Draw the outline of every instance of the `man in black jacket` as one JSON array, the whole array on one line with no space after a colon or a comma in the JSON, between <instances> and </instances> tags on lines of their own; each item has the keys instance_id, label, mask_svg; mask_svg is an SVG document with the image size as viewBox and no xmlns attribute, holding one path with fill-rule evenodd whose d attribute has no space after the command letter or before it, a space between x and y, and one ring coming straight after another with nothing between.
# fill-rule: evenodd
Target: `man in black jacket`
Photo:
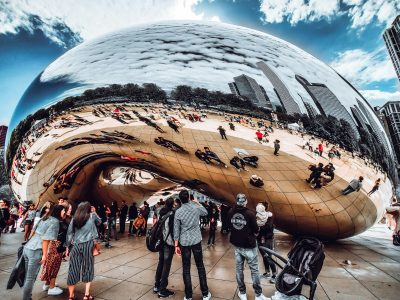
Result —
<instances>
[{"instance_id":1,"label":"man in black jacket","mask_svg":"<svg viewBox=\"0 0 400 300\"><path fill-rule=\"evenodd\" d=\"M120 209L120 218L119 216L120 222L120 233L124 233L125 231L125 225L127 217L128 211L128 206L127 206L125 201L123 199L122 204L122 205Z\"/></svg>"},{"instance_id":2,"label":"man in black jacket","mask_svg":"<svg viewBox=\"0 0 400 300\"><path fill-rule=\"evenodd\" d=\"M239 290L238 295L241 300L247 300L246 287L244 280L244 262L246 261L250 268L254 291L256 295L255 300L264 300L268 299L262 294L262 288L260 282L258 262L258 255L256 237L259 230L256 219L256 216L254 212L246 208L247 202L247 197L243 194L238 194L236 197L236 206L229 211L228 216L229 223L231 230L230 242L233 244L235 250L236 270L236 278Z\"/></svg>"},{"instance_id":3,"label":"man in black jacket","mask_svg":"<svg viewBox=\"0 0 400 300\"><path fill-rule=\"evenodd\" d=\"M158 298L167 298L174 295L175 293L167 288L168 284L168 279L173 257L174 252L175 250L173 236L174 214L172 213L164 223L163 233L163 237L164 243L161 248L159 252L159 261L157 267L155 278L155 284L153 290L154 293L158 293ZM166 215L170 212L174 212L173 211L174 199L170 197L166 200L164 207L160 210L159 215L159 221Z\"/></svg>"}]
</instances>

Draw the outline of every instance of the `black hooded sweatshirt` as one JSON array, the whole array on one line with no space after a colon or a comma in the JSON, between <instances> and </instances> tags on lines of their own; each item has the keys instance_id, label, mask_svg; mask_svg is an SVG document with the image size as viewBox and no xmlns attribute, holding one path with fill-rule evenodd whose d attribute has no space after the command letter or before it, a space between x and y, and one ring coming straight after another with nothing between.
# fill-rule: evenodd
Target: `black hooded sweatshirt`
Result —
<instances>
[{"instance_id":1,"label":"black hooded sweatshirt","mask_svg":"<svg viewBox=\"0 0 400 300\"><path fill-rule=\"evenodd\" d=\"M252 211L245 207L236 205L235 207L230 210L228 214L228 219L229 225L231 229L230 241L234 246L244 248L254 248L257 246L256 241L256 235L260 229L257 224L255 212Z\"/></svg>"}]
</instances>

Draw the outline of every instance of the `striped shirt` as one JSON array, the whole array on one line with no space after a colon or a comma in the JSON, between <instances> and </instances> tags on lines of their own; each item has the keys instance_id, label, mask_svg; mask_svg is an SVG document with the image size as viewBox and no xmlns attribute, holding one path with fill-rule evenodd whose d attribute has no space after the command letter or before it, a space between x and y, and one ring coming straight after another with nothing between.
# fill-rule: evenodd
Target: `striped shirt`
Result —
<instances>
[{"instance_id":1,"label":"striped shirt","mask_svg":"<svg viewBox=\"0 0 400 300\"><path fill-rule=\"evenodd\" d=\"M191 202L183 204L175 213L174 224L174 239L179 241L180 245L185 246L190 246L195 245L201 242L202 238L201 232L199 224L200 220L200 216L204 216L209 215L207 211L202 205Z\"/></svg>"}]
</instances>

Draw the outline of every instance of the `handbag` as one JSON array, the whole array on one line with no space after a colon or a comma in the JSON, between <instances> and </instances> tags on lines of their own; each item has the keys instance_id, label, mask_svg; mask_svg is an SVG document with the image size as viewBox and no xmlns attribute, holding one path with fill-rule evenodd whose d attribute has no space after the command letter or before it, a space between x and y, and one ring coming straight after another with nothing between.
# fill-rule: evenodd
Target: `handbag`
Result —
<instances>
[{"instance_id":1,"label":"handbag","mask_svg":"<svg viewBox=\"0 0 400 300\"><path fill-rule=\"evenodd\" d=\"M97 256L101 254L100 247L100 243L99 243L95 240L93 240L94 245L93 246L92 252L93 256ZM92 225L92 229L93 233L97 232L97 228L95 222L92 217L92 215L91 214Z\"/></svg>"},{"instance_id":2,"label":"handbag","mask_svg":"<svg viewBox=\"0 0 400 300\"><path fill-rule=\"evenodd\" d=\"M93 256L97 256L101 254L100 248L100 244L96 241L94 241L93 249L92 252Z\"/></svg>"},{"instance_id":3,"label":"handbag","mask_svg":"<svg viewBox=\"0 0 400 300\"><path fill-rule=\"evenodd\" d=\"M393 245L398 246L400 246L400 229L398 232L393 235Z\"/></svg>"}]
</instances>

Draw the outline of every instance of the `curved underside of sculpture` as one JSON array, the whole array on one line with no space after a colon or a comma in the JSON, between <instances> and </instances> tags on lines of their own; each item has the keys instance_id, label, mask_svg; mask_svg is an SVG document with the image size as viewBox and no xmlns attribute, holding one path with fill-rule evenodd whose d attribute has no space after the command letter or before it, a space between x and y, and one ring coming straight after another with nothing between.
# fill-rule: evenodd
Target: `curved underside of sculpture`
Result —
<instances>
[{"instance_id":1,"label":"curved underside of sculpture","mask_svg":"<svg viewBox=\"0 0 400 300\"><path fill-rule=\"evenodd\" d=\"M19 200L31 200L35 202L55 201L61 196L67 196L72 202L86 200L96 203L108 204L112 201L142 202L157 194L164 198L174 190L183 187L196 190L220 202L233 206L237 192L246 194L249 200L249 207L253 209L257 203L267 201L274 215L277 229L295 235L311 235L326 239L337 239L355 235L366 230L379 220L391 192L391 182L385 179L378 192L369 198L366 193L372 186L375 179L384 176L349 155L343 154L342 160L335 159L336 175L334 180L320 189L312 189L305 179L309 176L308 166L315 161L311 154L301 148L303 138L276 128L269 143L259 144L255 138L255 130L248 125L237 124L235 131L228 131L228 123L216 112L208 111L208 118L192 122L182 117L179 111L168 109L170 114L181 126L177 132L170 128L165 119L157 117L167 108L155 104L151 109L128 104L123 105L126 122L122 123L115 116L115 105L101 104L102 109L111 112L108 116L100 116L95 113L97 105L82 106L79 110L67 111L56 117L43 128L44 132L38 137L27 136L22 149L34 164L24 172L20 172L15 161L12 167L12 187ZM258 156L258 167L247 166L247 171L238 172L229 162L234 155ZM209 147L228 167L213 162L208 164L196 157L195 150ZM365 176L364 190L344 196L341 192L351 180L360 175ZM264 187L255 187L249 183L249 179L254 173L264 180ZM280 156L273 155L272 141L276 138L282 142ZM216 129L221 125L227 129L228 140L223 140ZM321 158L321 162L327 164L327 160Z\"/></svg>"}]
</instances>

